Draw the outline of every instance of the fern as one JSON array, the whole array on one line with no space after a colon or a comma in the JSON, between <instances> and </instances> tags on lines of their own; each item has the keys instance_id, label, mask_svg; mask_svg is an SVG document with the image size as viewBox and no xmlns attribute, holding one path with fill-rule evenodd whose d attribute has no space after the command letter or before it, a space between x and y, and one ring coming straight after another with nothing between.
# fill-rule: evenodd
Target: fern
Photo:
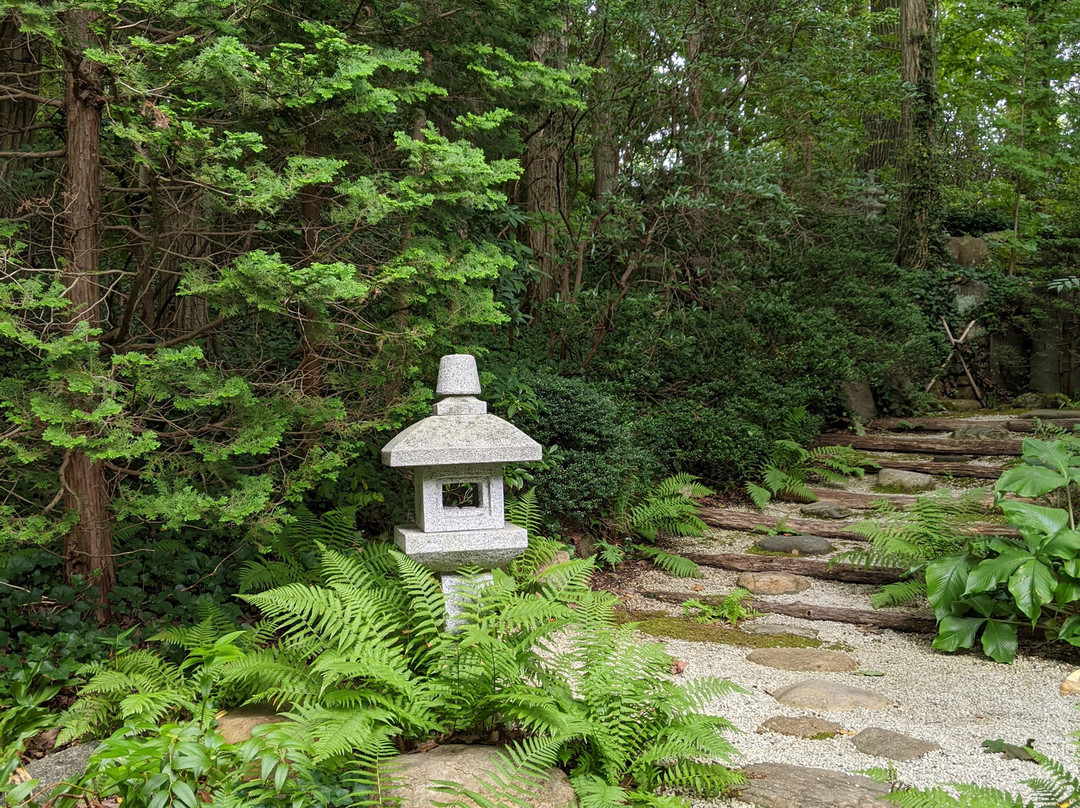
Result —
<instances>
[{"instance_id":1,"label":"fern","mask_svg":"<svg viewBox=\"0 0 1080 808\"><path fill-rule=\"evenodd\" d=\"M643 546L638 548L638 552L653 560L660 568L672 575L685 578L696 578L701 577L701 572L697 564L687 558L661 550L659 548Z\"/></svg>"},{"instance_id":2,"label":"fern","mask_svg":"<svg viewBox=\"0 0 1080 808\"><path fill-rule=\"evenodd\" d=\"M348 507L331 511L319 516L301 505L291 515L291 520L280 533L272 537L264 551L268 557L247 561L242 565L239 578L241 593L259 592L289 583L310 583L317 579L317 564L322 548L341 551L357 548L360 538L356 528L356 507Z\"/></svg>"},{"instance_id":3,"label":"fern","mask_svg":"<svg viewBox=\"0 0 1080 808\"><path fill-rule=\"evenodd\" d=\"M927 564L936 558L957 552L968 545L969 539L962 528L984 513L985 489L976 489L956 498L951 491L944 490L921 496L905 511L888 501L882 500L876 504L873 518L857 523L852 530L868 539L869 547L848 551L836 557L835 562L898 568L904 569L905 580L881 587L871 599L875 608L905 604L924 596L926 592L924 573Z\"/></svg>"}]
</instances>

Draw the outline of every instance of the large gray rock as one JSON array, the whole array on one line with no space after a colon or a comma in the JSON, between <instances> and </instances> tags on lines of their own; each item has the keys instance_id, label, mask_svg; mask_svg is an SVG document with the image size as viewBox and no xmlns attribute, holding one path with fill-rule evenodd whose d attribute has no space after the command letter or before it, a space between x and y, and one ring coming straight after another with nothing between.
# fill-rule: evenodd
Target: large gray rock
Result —
<instances>
[{"instance_id":1,"label":"large gray rock","mask_svg":"<svg viewBox=\"0 0 1080 808\"><path fill-rule=\"evenodd\" d=\"M951 438L961 440L996 440L1013 438L1014 434L1002 426L989 423L963 426L957 429L952 433Z\"/></svg>"},{"instance_id":2,"label":"large gray rock","mask_svg":"<svg viewBox=\"0 0 1080 808\"><path fill-rule=\"evenodd\" d=\"M30 779L35 779L40 781L33 794L36 799L48 794L57 786L63 783L73 784L85 773L88 760L99 744L95 742L87 742L72 746L27 764L25 770Z\"/></svg>"},{"instance_id":3,"label":"large gray rock","mask_svg":"<svg viewBox=\"0 0 1080 808\"><path fill-rule=\"evenodd\" d=\"M853 381L841 384L841 398L848 412L854 419L864 423L878 417L879 414L869 383Z\"/></svg>"},{"instance_id":4,"label":"large gray rock","mask_svg":"<svg viewBox=\"0 0 1080 808\"><path fill-rule=\"evenodd\" d=\"M801 506L800 511L803 515L810 518L825 519L845 519L853 515L853 510L836 502L826 501L818 501Z\"/></svg>"},{"instance_id":5,"label":"large gray rock","mask_svg":"<svg viewBox=\"0 0 1080 808\"><path fill-rule=\"evenodd\" d=\"M922 473L898 469L891 469L885 468L878 472L877 479L877 484L884 488L905 493L914 493L931 490L936 486L931 475Z\"/></svg>"},{"instance_id":6,"label":"large gray rock","mask_svg":"<svg viewBox=\"0 0 1080 808\"><path fill-rule=\"evenodd\" d=\"M897 732L875 727L871 727L863 730L851 738L851 742L859 751L872 756L882 757L901 762L914 759L941 748L939 744L911 737Z\"/></svg>"},{"instance_id":7,"label":"large gray rock","mask_svg":"<svg viewBox=\"0 0 1080 808\"><path fill-rule=\"evenodd\" d=\"M739 575L736 581L737 586L757 595L771 595L794 594L810 588L811 582L808 578L790 573L778 572L746 572Z\"/></svg>"},{"instance_id":8,"label":"large gray rock","mask_svg":"<svg viewBox=\"0 0 1080 808\"><path fill-rule=\"evenodd\" d=\"M843 725L817 717L803 716L775 716L766 720L760 727L758 731L766 731L793 737L808 739L823 739L833 737L843 731Z\"/></svg>"},{"instance_id":9,"label":"large gray rock","mask_svg":"<svg viewBox=\"0 0 1080 808\"><path fill-rule=\"evenodd\" d=\"M989 246L983 238L970 236L955 236L949 238L946 244L947 249L955 261L963 267L974 267L985 263L989 256Z\"/></svg>"},{"instance_id":10,"label":"large gray rock","mask_svg":"<svg viewBox=\"0 0 1080 808\"><path fill-rule=\"evenodd\" d=\"M792 536L788 535L778 535L763 537L753 546L759 550L767 552L788 553L803 555L822 555L832 552L834 547L828 540L820 537L803 535Z\"/></svg>"},{"instance_id":11,"label":"large gray rock","mask_svg":"<svg viewBox=\"0 0 1080 808\"><path fill-rule=\"evenodd\" d=\"M882 709L892 705L892 701L876 692L835 682L819 680L811 680L784 687L772 694L777 701L788 706L805 709L825 711L848 711L858 709Z\"/></svg>"},{"instance_id":12,"label":"large gray rock","mask_svg":"<svg viewBox=\"0 0 1080 808\"><path fill-rule=\"evenodd\" d=\"M893 804L881 798L890 791L890 785L878 783L863 775L850 775L829 770L774 763L761 763L745 767L743 771L748 779L747 785L739 787L738 799L765 808L885 808Z\"/></svg>"},{"instance_id":13,"label":"large gray rock","mask_svg":"<svg viewBox=\"0 0 1080 808\"><path fill-rule=\"evenodd\" d=\"M1045 394L1029 392L1018 395L1012 399L1011 406L1018 408L1038 408L1045 407L1051 403L1050 397Z\"/></svg>"},{"instance_id":14,"label":"large gray rock","mask_svg":"<svg viewBox=\"0 0 1080 808\"><path fill-rule=\"evenodd\" d=\"M854 658L843 652L811 648L783 647L758 649L747 656L747 660L756 664L781 670L815 672L850 672L858 669L858 663Z\"/></svg>"},{"instance_id":15,"label":"large gray rock","mask_svg":"<svg viewBox=\"0 0 1080 808\"><path fill-rule=\"evenodd\" d=\"M455 745L442 745L428 752L401 756L393 762L392 778L401 784L392 791L398 808L433 808L436 804L452 801L452 795L434 788L438 781L450 781L470 790L482 790L482 780L491 781L490 773L497 765L499 749L491 746ZM566 808L577 804L576 796L565 773L558 769L551 769L544 780L528 784L517 778L515 785L531 785L533 794L525 803L532 808ZM494 803L509 805L509 801L489 792L482 792L490 795Z\"/></svg>"}]
</instances>

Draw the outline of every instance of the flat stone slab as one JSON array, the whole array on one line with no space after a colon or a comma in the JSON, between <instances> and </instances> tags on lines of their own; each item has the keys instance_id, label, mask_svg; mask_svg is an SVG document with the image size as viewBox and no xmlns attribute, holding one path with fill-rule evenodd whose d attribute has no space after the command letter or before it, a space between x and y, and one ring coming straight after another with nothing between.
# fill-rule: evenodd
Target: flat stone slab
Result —
<instances>
[{"instance_id":1,"label":"flat stone slab","mask_svg":"<svg viewBox=\"0 0 1080 808\"><path fill-rule=\"evenodd\" d=\"M756 595L772 595L793 594L804 591L812 586L809 578L790 573L776 572L747 572L739 575L736 581L736 585Z\"/></svg>"},{"instance_id":2,"label":"flat stone slab","mask_svg":"<svg viewBox=\"0 0 1080 808\"><path fill-rule=\"evenodd\" d=\"M453 801L453 794L434 789L437 781L451 781L467 789L481 791L481 780L491 781L491 773L498 764L498 748L493 746L448 744L424 753L404 755L392 761L391 777L401 784L390 792L398 808L428 808ZM576 796L567 776L561 769L549 769L542 781L531 778L536 787L533 793L524 799L523 805L533 808L569 808L577 805ZM497 799L497 804L505 804Z\"/></svg>"},{"instance_id":3,"label":"flat stone slab","mask_svg":"<svg viewBox=\"0 0 1080 808\"><path fill-rule=\"evenodd\" d=\"M277 710L270 704L253 704L230 710L217 717L217 729L227 743L234 744L241 743L251 738L254 729L265 724L279 723L288 720L283 716L279 715Z\"/></svg>"},{"instance_id":4,"label":"flat stone slab","mask_svg":"<svg viewBox=\"0 0 1080 808\"><path fill-rule=\"evenodd\" d=\"M990 424L982 425L981 424L964 426L957 429L952 433L951 438L959 440L992 440L1011 439L1016 436L1003 426Z\"/></svg>"},{"instance_id":5,"label":"flat stone slab","mask_svg":"<svg viewBox=\"0 0 1080 808\"><path fill-rule=\"evenodd\" d=\"M794 648L776 647L756 650L747 656L747 660L756 664L782 670L816 672L850 672L858 669L858 661L844 652L809 648Z\"/></svg>"},{"instance_id":6,"label":"flat stone slab","mask_svg":"<svg viewBox=\"0 0 1080 808\"><path fill-rule=\"evenodd\" d=\"M932 475L899 469L882 469L878 474L877 484L881 486L906 493L913 493L931 490L936 487Z\"/></svg>"},{"instance_id":7,"label":"flat stone slab","mask_svg":"<svg viewBox=\"0 0 1080 808\"><path fill-rule=\"evenodd\" d=\"M823 769L771 763L747 765L743 770L748 779L747 785L739 787L738 799L765 808L884 808L893 804L881 798L891 790L889 784L877 783L863 775L851 775Z\"/></svg>"},{"instance_id":8,"label":"flat stone slab","mask_svg":"<svg viewBox=\"0 0 1080 808\"><path fill-rule=\"evenodd\" d=\"M852 743L861 753L903 762L914 759L941 748L939 744L911 737L897 732L875 727L870 727L861 731L851 738Z\"/></svg>"},{"instance_id":9,"label":"flat stone slab","mask_svg":"<svg viewBox=\"0 0 1080 808\"><path fill-rule=\"evenodd\" d=\"M765 537L756 542L754 547L761 551L785 553L810 556L827 554L833 551L834 547L828 540L821 537L802 535L778 535Z\"/></svg>"},{"instance_id":10,"label":"flat stone slab","mask_svg":"<svg viewBox=\"0 0 1080 808\"><path fill-rule=\"evenodd\" d=\"M824 500L803 505L800 509L801 514L809 518L826 519L835 519L837 520L849 518L854 514L852 509L838 503Z\"/></svg>"},{"instance_id":11,"label":"flat stone slab","mask_svg":"<svg viewBox=\"0 0 1080 808\"><path fill-rule=\"evenodd\" d=\"M788 706L805 709L828 711L848 711L858 709L881 709L893 705L893 701L873 691L835 682L820 680L810 680L784 687L772 694L777 701Z\"/></svg>"},{"instance_id":12,"label":"flat stone slab","mask_svg":"<svg viewBox=\"0 0 1080 808\"><path fill-rule=\"evenodd\" d=\"M805 716L775 716L766 720L760 727L758 731L766 731L793 737L808 739L823 739L833 737L843 731L842 725L820 718Z\"/></svg>"}]
</instances>

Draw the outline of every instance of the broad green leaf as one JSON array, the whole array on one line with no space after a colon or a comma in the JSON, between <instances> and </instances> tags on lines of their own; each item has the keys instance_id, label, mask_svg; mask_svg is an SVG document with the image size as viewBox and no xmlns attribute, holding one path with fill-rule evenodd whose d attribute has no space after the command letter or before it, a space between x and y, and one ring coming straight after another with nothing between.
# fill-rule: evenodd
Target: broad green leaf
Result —
<instances>
[{"instance_id":1,"label":"broad green leaf","mask_svg":"<svg viewBox=\"0 0 1080 808\"><path fill-rule=\"evenodd\" d=\"M1080 601L1080 580L1070 576L1065 576L1060 578L1055 589L1054 596L1054 602L1060 606L1064 607L1075 602Z\"/></svg>"},{"instance_id":2,"label":"broad green leaf","mask_svg":"<svg viewBox=\"0 0 1080 808\"><path fill-rule=\"evenodd\" d=\"M1010 623L997 620L989 620L986 625L981 636L982 647L985 654L997 662L1007 664L1012 662L1017 651L1018 644L1016 627Z\"/></svg>"},{"instance_id":3,"label":"broad green leaf","mask_svg":"<svg viewBox=\"0 0 1080 808\"><path fill-rule=\"evenodd\" d=\"M1040 547L1040 555L1048 555L1058 559L1067 560L1075 558L1080 552L1080 531L1070 530L1063 530L1048 538Z\"/></svg>"},{"instance_id":4,"label":"broad green leaf","mask_svg":"<svg viewBox=\"0 0 1080 808\"><path fill-rule=\"evenodd\" d=\"M1005 471L998 480L995 491L999 496L1004 492L1011 492L1024 497L1039 497L1067 484L1069 479L1051 468L1023 464Z\"/></svg>"},{"instance_id":5,"label":"broad green leaf","mask_svg":"<svg viewBox=\"0 0 1080 808\"><path fill-rule=\"evenodd\" d=\"M956 599L965 592L969 571L967 554L957 554L936 559L928 564L925 571L925 578L927 586L927 597L934 610L935 615L939 620L949 614Z\"/></svg>"},{"instance_id":6,"label":"broad green leaf","mask_svg":"<svg viewBox=\"0 0 1080 808\"><path fill-rule=\"evenodd\" d=\"M1052 599L1057 582L1052 570L1036 559L1032 558L1019 566L1009 580L1008 588L1022 612L1031 619L1033 627L1041 612L1041 606Z\"/></svg>"},{"instance_id":7,"label":"broad green leaf","mask_svg":"<svg viewBox=\"0 0 1080 808\"><path fill-rule=\"evenodd\" d=\"M1022 444L1023 459L1029 463L1042 462L1055 469L1063 476L1067 475L1069 466L1075 458L1059 441L1043 441L1033 438L1025 438Z\"/></svg>"},{"instance_id":8,"label":"broad green leaf","mask_svg":"<svg viewBox=\"0 0 1080 808\"><path fill-rule=\"evenodd\" d=\"M1064 621L1058 632L1057 639L1068 642L1074 645L1080 645L1080 615L1072 615Z\"/></svg>"},{"instance_id":9,"label":"broad green leaf","mask_svg":"<svg viewBox=\"0 0 1080 808\"><path fill-rule=\"evenodd\" d=\"M1069 526L1069 514L1063 509L1040 506L1029 503L1010 500L1004 500L999 504L1010 524L1022 529L1027 528L1045 534L1053 534Z\"/></svg>"},{"instance_id":10,"label":"broad green leaf","mask_svg":"<svg viewBox=\"0 0 1080 808\"><path fill-rule=\"evenodd\" d=\"M932 643L933 647L939 650L951 652L963 648L973 647L978 629L987 622L986 618L976 617L964 617L949 615L941 620L938 627L938 635Z\"/></svg>"},{"instance_id":11,"label":"broad green leaf","mask_svg":"<svg viewBox=\"0 0 1080 808\"><path fill-rule=\"evenodd\" d=\"M983 559L970 573L964 595L991 591L1001 584L1007 581L1017 568L1022 564L1034 558L1031 554L1018 550L1013 550L994 558Z\"/></svg>"}]
</instances>

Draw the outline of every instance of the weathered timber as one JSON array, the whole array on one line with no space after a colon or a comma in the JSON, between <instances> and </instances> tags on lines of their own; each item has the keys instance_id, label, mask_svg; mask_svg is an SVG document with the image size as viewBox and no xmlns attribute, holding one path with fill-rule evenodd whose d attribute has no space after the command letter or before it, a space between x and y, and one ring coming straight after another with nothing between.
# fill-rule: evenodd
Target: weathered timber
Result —
<instances>
[{"instance_id":1,"label":"weathered timber","mask_svg":"<svg viewBox=\"0 0 1080 808\"><path fill-rule=\"evenodd\" d=\"M915 502L917 497L913 495L901 494L865 493L849 492L815 487L812 491L819 501L829 501L855 509L863 510L871 508L874 503L886 500L902 510ZM987 494L985 504L988 509L993 506L993 494Z\"/></svg>"},{"instance_id":2,"label":"weathered timber","mask_svg":"<svg viewBox=\"0 0 1080 808\"><path fill-rule=\"evenodd\" d=\"M873 457L873 461L882 468L901 469L921 472L936 475L948 475L954 477L976 478L980 479L995 480L1001 475L1003 468L973 465L965 463L938 463L927 461L902 461L889 458Z\"/></svg>"},{"instance_id":3,"label":"weathered timber","mask_svg":"<svg viewBox=\"0 0 1080 808\"><path fill-rule=\"evenodd\" d=\"M968 440L913 438L886 436L863 436L835 433L827 433L819 436L815 442L815 446L850 446L855 449L920 454L952 454L994 456L1019 456L1022 452L1021 441L1005 439Z\"/></svg>"},{"instance_id":4,"label":"weathered timber","mask_svg":"<svg viewBox=\"0 0 1080 808\"><path fill-rule=\"evenodd\" d=\"M1032 433L1036 431L1036 424L1034 420L1010 420L1005 423L1006 428L1013 432L1022 433ZM1043 423L1064 429L1071 430L1080 425L1080 419L1044 419Z\"/></svg>"},{"instance_id":5,"label":"weathered timber","mask_svg":"<svg viewBox=\"0 0 1080 808\"><path fill-rule=\"evenodd\" d=\"M780 518L771 515L727 510L721 508L703 507L698 516L709 526L721 529L751 532L756 528L773 529L781 522ZM789 517L783 520L785 530L793 533L860 542L866 542L866 538L835 521L801 519ZM974 535L1009 537L1019 537L1019 532L1015 529L1007 526L986 524L971 524L965 531Z\"/></svg>"},{"instance_id":6,"label":"weathered timber","mask_svg":"<svg viewBox=\"0 0 1080 808\"><path fill-rule=\"evenodd\" d=\"M947 431L951 432L960 427L975 425L996 425L995 422L961 418L923 417L902 418L898 417L881 417L867 423L867 429L891 430L902 434L906 432L936 432Z\"/></svg>"},{"instance_id":7,"label":"weathered timber","mask_svg":"<svg viewBox=\"0 0 1080 808\"><path fill-rule=\"evenodd\" d=\"M684 556L699 565L741 572L786 572L826 580L842 582L881 585L895 582L903 579L903 571L899 569L878 567L866 567L848 564L837 564L804 558L725 553L721 554L688 554Z\"/></svg>"},{"instance_id":8,"label":"weathered timber","mask_svg":"<svg viewBox=\"0 0 1080 808\"><path fill-rule=\"evenodd\" d=\"M779 614L804 619L847 623L917 633L935 633L937 629L933 619L886 611L823 606L799 602L783 604L757 599L743 600L744 605L766 614ZM689 599L685 593L659 591L641 591L640 595L659 601L680 604ZM698 594L695 599L708 603L708 597Z\"/></svg>"}]
</instances>

